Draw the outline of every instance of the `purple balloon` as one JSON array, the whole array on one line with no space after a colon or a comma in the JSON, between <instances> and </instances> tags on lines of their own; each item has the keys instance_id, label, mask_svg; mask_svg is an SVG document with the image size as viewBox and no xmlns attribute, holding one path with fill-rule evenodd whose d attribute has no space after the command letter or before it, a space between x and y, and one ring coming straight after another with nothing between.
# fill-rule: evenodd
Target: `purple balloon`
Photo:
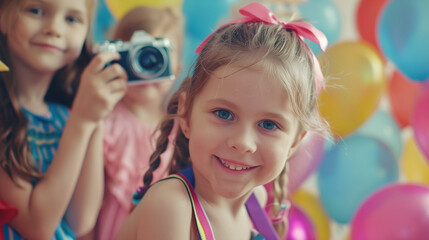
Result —
<instances>
[{"instance_id":1,"label":"purple balloon","mask_svg":"<svg viewBox=\"0 0 429 240\"><path fill-rule=\"evenodd\" d=\"M289 161L290 166L288 174L289 181L288 184L288 188L289 194L297 190L300 185L317 169L324 155L324 138L316 133L308 132L304 138L296 153L292 157Z\"/></svg>"},{"instance_id":2,"label":"purple balloon","mask_svg":"<svg viewBox=\"0 0 429 240\"><path fill-rule=\"evenodd\" d=\"M391 240L428 239L429 235L429 187L424 185L414 184L401 184L397 183L382 188L366 199L359 208L351 223L351 240Z\"/></svg>"},{"instance_id":3,"label":"purple balloon","mask_svg":"<svg viewBox=\"0 0 429 240\"><path fill-rule=\"evenodd\" d=\"M288 221L289 222L288 233L286 239L287 240L316 240L315 235L316 236L312 221L311 220L300 208L292 204L290 210L289 208Z\"/></svg>"},{"instance_id":4,"label":"purple balloon","mask_svg":"<svg viewBox=\"0 0 429 240\"><path fill-rule=\"evenodd\" d=\"M423 89L418 98L416 104L414 108L413 117L411 123L414 133L417 144L426 157L427 162L429 165L429 82L423 86Z\"/></svg>"}]
</instances>

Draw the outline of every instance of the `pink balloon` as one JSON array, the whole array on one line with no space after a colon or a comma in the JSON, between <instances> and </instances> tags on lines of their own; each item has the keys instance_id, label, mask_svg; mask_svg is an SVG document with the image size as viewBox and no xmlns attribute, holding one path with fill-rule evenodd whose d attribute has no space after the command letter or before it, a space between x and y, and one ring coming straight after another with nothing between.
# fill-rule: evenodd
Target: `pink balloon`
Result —
<instances>
[{"instance_id":1,"label":"pink balloon","mask_svg":"<svg viewBox=\"0 0 429 240\"><path fill-rule=\"evenodd\" d=\"M286 240L316 240L315 235L316 236L312 221L311 220L299 207L292 205L291 206L290 210L289 208L288 221L289 225Z\"/></svg>"},{"instance_id":2,"label":"pink balloon","mask_svg":"<svg viewBox=\"0 0 429 240\"><path fill-rule=\"evenodd\" d=\"M427 239L429 235L429 187L424 185L412 184L401 184L397 183L380 189L373 194L364 201L357 211L351 223L351 240L392 240Z\"/></svg>"},{"instance_id":3,"label":"pink balloon","mask_svg":"<svg viewBox=\"0 0 429 240\"><path fill-rule=\"evenodd\" d=\"M296 152L289 161L290 166L288 174L289 181L288 184L289 195L296 190L297 190L300 185L308 178L315 169L317 169L324 154L324 138L316 133L308 132L302 141L303 141L299 147Z\"/></svg>"},{"instance_id":4,"label":"pink balloon","mask_svg":"<svg viewBox=\"0 0 429 240\"><path fill-rule=\"evenodd\" d=\"M417 100L414 110L412 121L412 125L417 144L424 154L429 165L429 80L424 86Z\"/></svg>"}]
</instances>

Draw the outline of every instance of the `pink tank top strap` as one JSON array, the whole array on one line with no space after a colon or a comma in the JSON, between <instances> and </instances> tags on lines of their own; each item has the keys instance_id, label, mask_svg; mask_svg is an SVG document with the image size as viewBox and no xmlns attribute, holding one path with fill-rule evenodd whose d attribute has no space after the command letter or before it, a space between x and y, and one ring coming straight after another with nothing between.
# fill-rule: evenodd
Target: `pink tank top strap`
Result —
<instances>
[{"instance_id":1,"label":"pink tank top strap","mask_svg":"<svg viewBox=\"0 0 429 240\"><path fill-rule=\"evenodd\" d=\"M167 179L171 178L175 178L181 181L185 186L191 202L193 211L193 215L196 223L199 236L201 240L215 240L211 225L203 208L191 184L188 180L183 174L179 173L175 174L173 174L167 177Z\"/></svg>"}]
</instances>

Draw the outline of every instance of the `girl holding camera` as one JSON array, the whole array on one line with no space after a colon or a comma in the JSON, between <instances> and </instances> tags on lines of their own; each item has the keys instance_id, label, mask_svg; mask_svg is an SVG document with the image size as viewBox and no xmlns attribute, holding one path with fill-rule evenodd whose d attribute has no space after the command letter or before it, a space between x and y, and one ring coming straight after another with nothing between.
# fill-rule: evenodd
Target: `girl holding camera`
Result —
<instances>
[{"instance_id":1,"label":"girl holding camera","mask_svg":"<svg viewBox=\"0 0 429 240\"><path fill-rule=\"evenodd\" d=\"M101 204L103 190L102 132L103 126L102 121L124 95L127 79L125 71L117 63L105 68L106 63L119 59L119 54L109 52L101 53L91 59L88 50L90 43L87 39L97 0L0 0L0 57L10 68L10 72L0 72L0 198L18 208L18 215L7 225L3 225L4 239L73 239L88 232L93 228Z\"/></svg>"}]
</instances>

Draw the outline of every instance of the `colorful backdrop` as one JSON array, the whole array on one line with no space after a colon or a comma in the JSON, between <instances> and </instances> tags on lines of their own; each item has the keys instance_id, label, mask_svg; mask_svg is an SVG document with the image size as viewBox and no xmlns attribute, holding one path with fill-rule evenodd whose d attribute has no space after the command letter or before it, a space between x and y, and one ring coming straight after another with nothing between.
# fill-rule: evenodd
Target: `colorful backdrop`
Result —
<instances>
[{"instance_id":1,"label":"colorful backdrop","mask_svg":"<svg viewBox=\"0 0 429 240\"><path fill-rule=\"evenodd\" d=\"M319 103L322 114L331 124L335 138L328 141L313 133L306 136L300 150L291 160L289 191L293 203L289 217L290 225L288 239L341 239L358 240L411 239L415 240L429 239L429 34L428 0L277 0L273 1L258 1L267 5L274 12L285 16L294 15L309 21L325 33L329 41L329 48L323 53L314 45L309 44L324 66L323 70L327 78L327 87L322 91ZM94 27L94 39L99 42L105 40L107 32L126 11L138 5L162 6L173 5L182 8L186 21L183 61L185 69L180 79L184 77L196 56L193 52L197 45L214 29L240 7L250 1L230 0L100 0Z\"/></svg>"}]
</instances>

